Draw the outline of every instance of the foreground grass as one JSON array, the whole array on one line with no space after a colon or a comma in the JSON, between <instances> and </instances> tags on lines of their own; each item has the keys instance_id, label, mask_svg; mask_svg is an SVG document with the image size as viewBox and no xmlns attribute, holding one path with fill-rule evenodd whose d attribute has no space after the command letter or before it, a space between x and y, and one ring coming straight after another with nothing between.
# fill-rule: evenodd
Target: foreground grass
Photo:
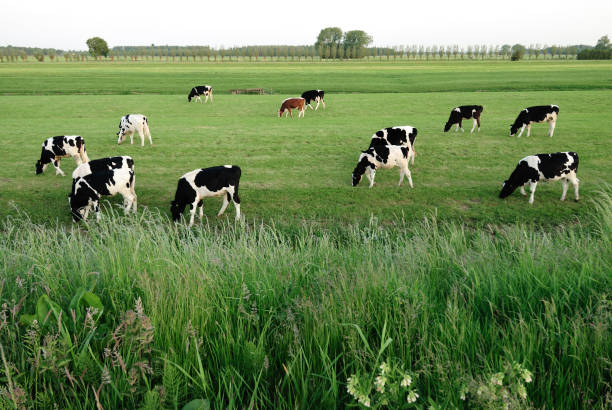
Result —
<instances>
[{"instance_id":1,"label":"foreground grass","mask_svg":"<svg viewBox=\"0 0 612 410\"><path fill-rule=\"evenodd\" d=\"M27 407L91 408L98 402L105 408L176 408L193 399L209 399L215 408L254 406L258 408L335 408L357 403L346 393L346 379L353 374L371 382L383 360L411 373L418 406L483 407L510 402L522 407L551 408L603 408L611 405L610 381L612 253L612 199L610 189L598 194L591 213L569 225L547 230L515 224L473 231L457 223L438 223L434 217L410 223L397 219L391 227L376 222L320 229L316 224L269 226L264 224L201 226L189 231L149 212L136 217L122 217L107 209L104 223L72 228L34 224L23 215L5 218L0 229L0 303L0 345L3 349L0 396L5 405L25 403ZM533 372L533 382L526 385L526 400L503 378L501 388L489 379L514 362ZM502 390L489 402L472 390L461 400L467 386ZM39 322L32 325L17 324L24 314L38 313ZM365 382L374 407L385 398ZM403 395L389 405L397 409L409 405Z\"/></svg>"}]
</instances>

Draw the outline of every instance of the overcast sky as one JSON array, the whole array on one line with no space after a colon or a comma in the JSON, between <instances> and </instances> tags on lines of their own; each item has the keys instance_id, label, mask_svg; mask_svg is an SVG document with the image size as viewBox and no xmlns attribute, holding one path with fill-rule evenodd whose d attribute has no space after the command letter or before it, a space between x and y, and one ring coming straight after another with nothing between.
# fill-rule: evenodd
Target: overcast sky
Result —
<instances>
[{"instance_id":1,"label":"overcast sky","mask_svg":"<svg viewBox=\"0 0 612 410\"><path fill-rule=\"evenodd\" d=\"M96 35L104 38L110 46L125 45L206 45L219 46L285 44L294 45L314 44L320 29L335 25L344 31L360 29L373 36L375 46L421 44L425 45L450 44L468 45L481 44L594 44L601 35L612 35L612 0L498 1L435 1L383 0L363 2L358 0L308 0L304 1L258 0L243 1L225 0L125 1L113 0L100 1L66 0L49 1L41 0L1 0L0 45L69 49L86 49L85 40Z\"/></svg>"}]
</instances>

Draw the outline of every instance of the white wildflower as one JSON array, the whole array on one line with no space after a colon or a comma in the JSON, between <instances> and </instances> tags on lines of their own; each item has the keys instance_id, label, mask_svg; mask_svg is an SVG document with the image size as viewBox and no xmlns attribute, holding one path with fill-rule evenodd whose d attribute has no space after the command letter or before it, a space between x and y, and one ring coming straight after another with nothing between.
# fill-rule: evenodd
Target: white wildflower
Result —
<instances>
[{"instance_id":1,"label":"white wildflower","mask_svg":"<svg viewBox=\"0 0 612 410\"><path fill-rule=\"evenodd\" d=\"M356 399L358 394L357 389L358 381L357 376L353 375L347 379L347 392Z\"/></svg>"},{"instance_id":2,"label":"white wildflower","mask_svg":"<svg viewBox=\"0 0 612 410\"><path fill-rule=\"evenodd\" d=\"M497 373L492 376L491 379L490 383L494 385L499 385L500 387L503 383L504 374L500 372L501 373Z\"/></svg>"},{"instance_id":3,"label":"white wildflower","mask_svg":"<svg viewBox=\"0 0 612 410\"><path fill-rule=\"evenodd\" d=\"M405 374L400 384L402 388L403 387L407 387L411 385L412 381L411 377L409 374Z\"/></svg>"},{"instance_id":4,"label":"white wildflower","mask_svg":"<svg viewBox=\"0 0 612 410\"><path fill-rule=\"evenodd\" d=\"M521 375L523 379L526 383L528 383L532 382L532 374L529 370L525 369L524 368L521 372Z\"/></svg>"},{"instance_id":5,"label":"white wildflower","mask_svg":"<svg viewBox=\"0 0 612 410\"><path fill-rule=\"evenodd\" d=\"M416 402L416 401L419 396L415 391L411 391L407 396L407 401L408 403L412 403Z\"/></svg>"},{"instance_id":6,"label":"white wildflower","mask_svg":"<svg viewBox=\"0 0 612 410\"><path fill-rule=\"evenodd\" d=\"M390 369L390 367L386 362L382 362L380 366L381 374L382 375L389 373Z\"/></svg>"}]
</instances>

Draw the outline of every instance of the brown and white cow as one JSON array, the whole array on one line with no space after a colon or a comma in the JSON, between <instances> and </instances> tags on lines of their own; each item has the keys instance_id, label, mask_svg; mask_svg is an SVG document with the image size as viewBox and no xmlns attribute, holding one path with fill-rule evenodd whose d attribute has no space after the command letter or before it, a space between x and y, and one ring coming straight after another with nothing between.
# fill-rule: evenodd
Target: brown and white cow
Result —
<instances>
[{"instance_id":1,"label":"brown and white cow","mask_svg":"<svg viewBox=\"0 0 612 410\"><path fill-rule=\"evenodd\" d=\"M283 101L280 108L278 114L279 119L284 112L292 117L291 109L296 109L299 111L298 118L301 116L303 117L305 112L305 99L297 97L295 98L288 98Z\"/></svg>"}]
</instances>

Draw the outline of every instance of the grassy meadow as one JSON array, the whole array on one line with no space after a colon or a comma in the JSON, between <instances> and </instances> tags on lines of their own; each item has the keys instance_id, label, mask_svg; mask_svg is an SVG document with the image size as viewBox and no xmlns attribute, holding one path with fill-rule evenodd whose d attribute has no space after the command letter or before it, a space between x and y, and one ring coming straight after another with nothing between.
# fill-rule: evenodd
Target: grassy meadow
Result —
<instances>
[{"instance_id":1,"label":"grassy meadow","mask_svg":"<svg viewBox=\"0 0 612 410\"><path fill-rule=\"evenodd\" d=\"M338 408L368 405L379 408L606 408L612 405L611 377L612 193L610 186L612 64L605 62L404 62L242 63L168 64L160 63L0 64L0 149L4 164L0 173L0 407L35 408L180 408L187 405L217 408ZM134 157L139 213L125 217L119 209L121 198L112 198L104 208L102 223L72 225L67 199L71 178L56 176L52 165L39 177L33 173L43 139L60 134L84 136L90 159L125 154ZM195 168L234 163L242 168L240 193L245 221L233 224L233 205L218 219L219 199L204 200L205 220L191 230L167 222L178 177ZM394 124L418 127L416 164L410 167L415 187L397 186L398 170L380 170L373 188L351 186L351 172L374 131ZM532 206L517 192L503 201L496 196L519 159L530 154L569 150L579 152L580 201L559 202L561 183L539 184ZM523 107L557 103L561 109L554 138L547 137L547 124L534 124L531 137L509 138L509 125ZM281 100L311 88L326 89L327 110L307 111L304 119L275 117ZM116 144L117 124L124 113L147 114L154 145ZM482 132L470 134L471 120L464 122L465 133L441 132L451 108L463 104L483 104ZM214 104L187 104L186 95L195 84L213 84ZM230 95L229 88L264 87L271 95ZM69 176L76 164L65 158L60 168Z\"/></svg>"}]
</instances>

